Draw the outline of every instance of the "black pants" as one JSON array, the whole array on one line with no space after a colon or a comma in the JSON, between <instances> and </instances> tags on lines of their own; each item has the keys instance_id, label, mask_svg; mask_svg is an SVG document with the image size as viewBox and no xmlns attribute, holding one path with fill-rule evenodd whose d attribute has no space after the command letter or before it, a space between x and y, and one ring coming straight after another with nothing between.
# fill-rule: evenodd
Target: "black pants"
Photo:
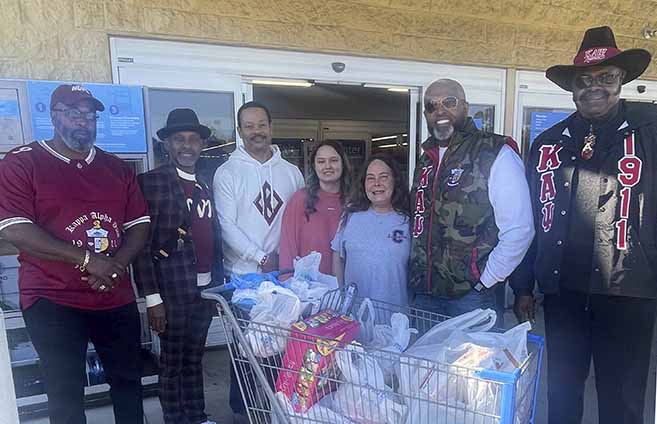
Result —
<instances>
[{"instance_id":1,"label":"black pants","mask_svg":"<svg viewBox=\"0 0 657 424\"><path fill-rule=\"evenodd\" d=\"M582 418L585 382L589 373L591 356L594 362L600 424L643 424L644 401L648 375L656 304L655 300L625 297L591 295L562 289L561 295L546 295L544 303L548 360L548 384L549 424L579 424Z\"/></svg>"},{"instance_id":2,"label":"black pants","mask_svg":"<svg viewBox=\"0 0 657 424\"><path fill-rule=\"evenodd\" d=\"M198 424L206 421L204 394L204 383L202 363L208 331L213 313L217 309L214 302L199 299L198 302L187 304L177 304L165 302L167 321L166 331L160 335L161 344L160 367L160 398L165 424Z\"/></svg>"},{"instance_id":3,"label":"black pants","mask_svg":"<svg viewBox=\"0 0 657 424\"><path fill-rule=\"evenodd\" d=\"M49 413L51 424L82 424L87 422L84 412L85 361L88 341L92 341L103 365L107 381L110 385L110 394L113 404L115 422L121 424L143 423L140 350L141 346L139 313L135 302L112 310L92 311L66 307L41 299L22 313L32 342L40 358L40 365L45 379Z\"/></svg>"}]
</instances>

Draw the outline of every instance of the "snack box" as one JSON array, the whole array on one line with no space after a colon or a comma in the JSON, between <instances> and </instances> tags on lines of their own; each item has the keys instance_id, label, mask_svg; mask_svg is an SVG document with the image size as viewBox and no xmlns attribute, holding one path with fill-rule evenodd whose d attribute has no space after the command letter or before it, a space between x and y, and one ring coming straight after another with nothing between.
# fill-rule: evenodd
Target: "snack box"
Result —
<instances>
[{"instance_id":1,"label":"snack box","mask_svg":"<svg viewBox=\"0 0 657 424\"><path fill-rule=\"evenodd\" d=\"M304 320L293 324L282 363L282 370L279 374L276 384L276 391L280 391L285 394L296 412L305 412L327 393L331 392L334 388L327 386L328 378L335 369L334 360L334 350L351 342L357 337L359 330L359 322L350 317L330 311L323 311Z\"/></svg>"}]
</instances>

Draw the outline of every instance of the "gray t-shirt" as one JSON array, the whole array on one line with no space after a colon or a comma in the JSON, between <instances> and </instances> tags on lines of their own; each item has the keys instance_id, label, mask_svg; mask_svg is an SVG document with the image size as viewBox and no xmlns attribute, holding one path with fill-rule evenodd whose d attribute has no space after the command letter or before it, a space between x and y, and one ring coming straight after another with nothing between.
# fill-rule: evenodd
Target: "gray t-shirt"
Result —
<instances>
[{"instance_id":1,"label":"gray t-shirt","mask_svg":"<svg viewBox=\"0 0 657 424\"><path fill-rule=\"evenodd\" d=\"M344 275L346 284L354 283L358 284L358 296L405 306L407 302L407 272L411 246L410 235L410 221L407 217L396 212L378 213L373 210L351 213L345 225L341 225L331 245L332 250L339 253L345 264L345 271Z\"/></svg>"}]
</instances>

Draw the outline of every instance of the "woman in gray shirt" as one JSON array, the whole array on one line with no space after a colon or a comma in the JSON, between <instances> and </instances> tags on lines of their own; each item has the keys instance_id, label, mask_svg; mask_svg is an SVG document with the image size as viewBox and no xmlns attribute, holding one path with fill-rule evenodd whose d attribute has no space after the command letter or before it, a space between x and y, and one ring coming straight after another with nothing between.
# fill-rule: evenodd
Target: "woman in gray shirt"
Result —
<instances>
[{"instance_id":1,"label":"woman in gray shirt","mask_svg":"<svg viewBox=\"0 0 657 424\"><path fill-rule=\"evenodd\" d=\"M374 155L365 163L358 182L354 185L352 193L345 207L341 224L331 246L333 252L333 271L341 284L357 283L359 290L357 295L379 301L407 305L407 271L411 245L410 234L409 197L403 178L397 166L390 157L382 155Z\"/></svg>"}]
</instances>

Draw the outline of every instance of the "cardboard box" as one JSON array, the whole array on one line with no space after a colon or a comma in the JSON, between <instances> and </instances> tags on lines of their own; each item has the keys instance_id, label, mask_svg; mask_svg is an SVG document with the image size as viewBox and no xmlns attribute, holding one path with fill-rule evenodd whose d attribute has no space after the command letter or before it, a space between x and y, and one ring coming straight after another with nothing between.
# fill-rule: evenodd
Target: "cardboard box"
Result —
<instances>
[{"instance_id":1,"label":"cardboard box","mask_svg":"<svg viewBox=\"0 0 657 424\"><path fill-rule=\"evenodd\" d=\"M327 384L328 379L335 370L334 359L334 350L351 342L357 337L360 323L347 316L328 311L324 311L292 325L290 338L288 340L282 363L283 370L279 374L276 384L276 390L285 394L296 412L304 412L334 388Z\"/></svg>"}]
</instances>

